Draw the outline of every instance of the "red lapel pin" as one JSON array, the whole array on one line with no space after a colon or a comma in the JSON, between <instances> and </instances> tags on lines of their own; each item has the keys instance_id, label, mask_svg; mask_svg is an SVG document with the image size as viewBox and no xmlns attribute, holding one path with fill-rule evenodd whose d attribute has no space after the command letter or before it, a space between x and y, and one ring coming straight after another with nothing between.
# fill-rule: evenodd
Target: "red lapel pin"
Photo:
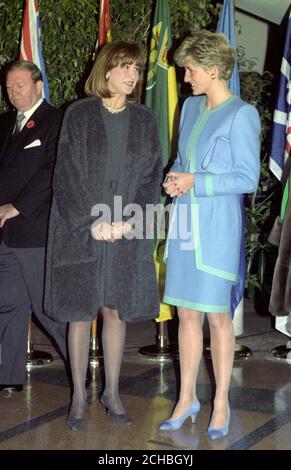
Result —
<instances>
[{"instance_id":1,"label":"red lapel pin","mask_svg":"<svg viewBox=\"0 0 291 470\"><path fill-rule=\"evenodd\" d=\"M33 128L35 125L35 121L31 120L30 120L26 123L26 127L29 128Z\"/></svg>"}]
</instances>

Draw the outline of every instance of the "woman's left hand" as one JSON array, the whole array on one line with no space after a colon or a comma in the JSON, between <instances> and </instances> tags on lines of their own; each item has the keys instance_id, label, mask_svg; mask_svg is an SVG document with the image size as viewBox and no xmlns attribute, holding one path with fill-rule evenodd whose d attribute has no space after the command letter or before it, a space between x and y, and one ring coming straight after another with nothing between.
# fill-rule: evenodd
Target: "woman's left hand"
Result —
<instances>
[{"instance_id":1,"label":"woman's left hand","mask_svg":"<svg viewBox=\"0 0 291 470\"><path fill-rule=\"evenodd\" d=\"M132 228L131 224L121 221L119 222L112 223L112 235L114 239L114 240L119 239L120 239L125 236L129 233L131 232Z\"/></svg>"},{"instance_id":2,"label":"woman's left hand","mask_svg":"<svg viewBox=\"0 0 291 470\"><path fill-rule=\"evenodd\" d=\"M112 225L108 223L104 222L102 222L102 223L94 225L91 228L91 233L93 238L100 241L105 241L113 243L115 240L112 231Z\"/></svg>"},{"instance_id":3,"label":"woman's left hand","mask_svg":"<svg viewBox=\"0 0 291 470\"><path fill-rule=\"evenodd\" d=\"M184 173L170 172L166 174L167 180L163 185L166 193L170 195L170 197L181 196L188 192L194 185L195 178L194 174L190 173Z\"/></svg>"},{"instance_id":4,"label":"woman's left hand","mask_svg":"<svg viewBox=\"0 0 291 470\"><path fill-rule=\"evenodd\" d=\"M110 224L108 223L103 223L97 224L92 226L91 231L92 236L97 240L107 241L113 243L115 240L120 239L125 236L132 231L132 225L126 222L121 221Z\"/></svg>"}]
</instances>

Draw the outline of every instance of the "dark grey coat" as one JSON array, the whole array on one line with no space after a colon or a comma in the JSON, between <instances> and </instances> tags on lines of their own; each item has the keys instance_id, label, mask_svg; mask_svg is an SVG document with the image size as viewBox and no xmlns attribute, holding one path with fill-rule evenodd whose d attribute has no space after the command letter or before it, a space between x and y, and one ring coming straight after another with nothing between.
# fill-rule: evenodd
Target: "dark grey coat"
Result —
<instances>
[{"instance_id":1,"label":"dark grey coat","mask_svg":"<svg viewBox=\"0 0 291 470\"><path fill-rule=\"evenodd\" d=\"M104 182L106 171L107 139L100 108L101 102L97 97L90 97L72 104L66 112L61 132L53 186L54 194L50 219L47 258L45 298L45 311L52 317L60 321L93 320L99 307L97 297L100 276L104 275L98 268L102 263L102 242L93 239L91 235L91 226L96 218L91 216L92 207L108 199ZM119 178L116 191L123 199L123 206L130 203L137 203L143 207L159 201L162 165L162 159L157 127L152 112L143 105L129 104L129 129L125 157L120 163ZM153 256L153 240L137 239L116 241L113 278L117 293L119 315L124 320L133 322L151 319L159 315L159 298Z\"/></svg>"}]
</instances>

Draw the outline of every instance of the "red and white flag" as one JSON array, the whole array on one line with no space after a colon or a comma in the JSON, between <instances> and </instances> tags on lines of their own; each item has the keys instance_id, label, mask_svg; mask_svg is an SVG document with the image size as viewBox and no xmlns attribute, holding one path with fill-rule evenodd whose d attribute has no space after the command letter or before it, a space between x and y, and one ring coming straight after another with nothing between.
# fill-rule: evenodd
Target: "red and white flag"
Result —
<instances>
[{"instance_id":1,"label":"red and white flag","mask_svg":"<svg viewBox=\"0 0 291 470\"><path fill-rule=\"evenodd\" d=\"M20 60L27 60L32 62L38 66L42 73L43 79L43 96L49 103L49 91L45 68L42 54L39 9L37 0L26 0L23 18L21 43L19 56Z\"/></svg>"},{"instance_id":2,"label":"red and white flag","mask_svg":"<svg viewBox=\"0 0 291 470\"><path fill-rule=\"evenodd\" d=\"M97 45L96 49L101 47L112 40L111 29L111 21L110 4L110 0L100 0L99 17L99 29Z\"/></svg>"}]
</instances>

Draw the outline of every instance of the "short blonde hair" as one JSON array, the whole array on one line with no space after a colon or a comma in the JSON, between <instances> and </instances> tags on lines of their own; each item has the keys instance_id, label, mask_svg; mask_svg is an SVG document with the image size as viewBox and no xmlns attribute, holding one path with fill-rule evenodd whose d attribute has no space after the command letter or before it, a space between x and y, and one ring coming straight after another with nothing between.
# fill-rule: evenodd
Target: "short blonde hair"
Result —
<instances>
[{"instance_id":1,"label":"short blonde hair","mask_svg":"<svg viewBox=\"0 0 291 470\"><path fill-rule=\"evenodd\" d=\"M174 54L174 59L178 66L184 66L187 61L191 62L195 65L199 66L208 71L213 67L217 67L219 74L218 79L230 80L232 74L235 62L235 52L225 35L221 33L214 33L204 30L199 30L194 32L184 40Z\"/></svg>"},{"instance_id":2,"label":"short blonde hair","mask_svg":"<svg viewBox=\"0 0 291 470\"><path fill-rule=\"evenodd\" d=\"M128 101L136 101L140 98L142 90L143 72L145 61L145 56L144 51L137 43L129 43L122 41L118 41L109 43L102 47L93 66L92 70L85 84L85 93L90 96L98 96L102 98L110 98L111 94L108 88L108 81L106 77L107 72L120 65L131 64L135 63L139 68L139 75L137 83L131 95L127 96Z\"/></svg>"}]
</instances>

